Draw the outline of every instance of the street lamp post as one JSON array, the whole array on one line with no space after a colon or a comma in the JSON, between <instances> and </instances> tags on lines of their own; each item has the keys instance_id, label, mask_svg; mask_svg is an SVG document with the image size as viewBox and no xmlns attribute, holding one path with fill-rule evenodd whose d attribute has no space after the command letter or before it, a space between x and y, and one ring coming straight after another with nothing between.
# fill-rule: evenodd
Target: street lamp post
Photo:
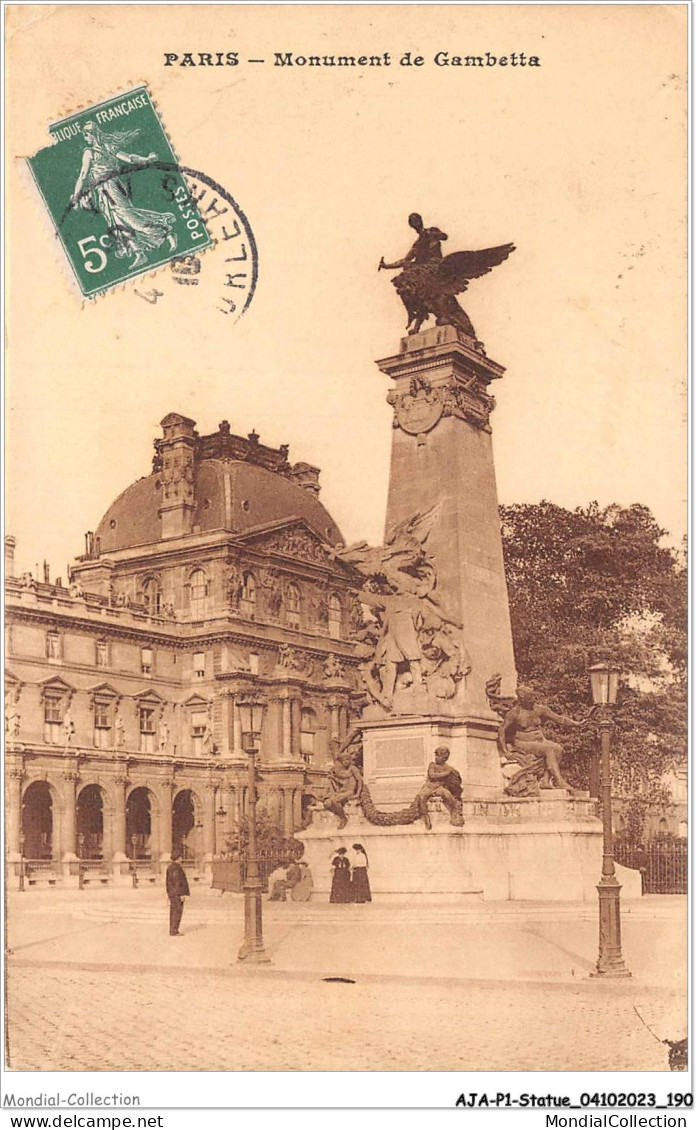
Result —
<instances>
[{"instance_id":1,"label":"street lamp post","mask_svg":"<svg viewBox=\"0 0 696 1130\"><path fill-rule=\"evenodd\" d=\"M133 888L138 888L137 862L137 842L138 838L136 834L131 835L132 855L131 863L132 883Z\"/></svg>"},{"instance_id":2,"label":"street lamp post","mask_svg":"<svg viewBox=\"0 0 696 1130\"><path fill-rule=\"evenodd\" d=\"M78 890L84 890L84 865L83 861L84 857L84 843L85 837L83 833L78 834Z\"/></svg>"},{"instance_id":3,"label":"street lamp post","mask_svg":"<svg viewBox=\"0 0 696 1130\"><path fill-rule=\"evenodd\" d=\"M19 874L19 882L18 889L21 893L25 891L25 837L23 833L20 837L20 851Z\"/></svg>"},{"instance_id":4,"label":"street lamp post","mask_svg":"<svg viewBox=\"0 0 696 1130\"><path fill-rule=\"evenodd\" d=\"M622 957L620 915L620 897L621 885L616 878L613 845L611 782L611 736L614 725L612 714L615 705L618 686L619 669L610 664L602 662L591 666L590 673L593 701L598 710L601 748L600 765L600 795L603 825L603 849L602 872L597 888L599 899L599 949L596 967L592 975L603 978L624 978L632 976Z\"/></svg>"},{"instance_id":5,"label":"street lamp post","mask_svg":"<svg viewBox=\"0 0 696 1130\"><path fill-rule=\"evenodd\" d=\"M272 961L265 952L263 940L262 905L262 885L258 864L256 814L256 757L258 753L265 703L255 698L239 698L238 703L242 726L242 746L248 757L248 806L249 836L247 848L244 887L245 909L245 934L244 941L238 953L238 960L251 964L268 964Z\"/></svg>"}]
</instances>

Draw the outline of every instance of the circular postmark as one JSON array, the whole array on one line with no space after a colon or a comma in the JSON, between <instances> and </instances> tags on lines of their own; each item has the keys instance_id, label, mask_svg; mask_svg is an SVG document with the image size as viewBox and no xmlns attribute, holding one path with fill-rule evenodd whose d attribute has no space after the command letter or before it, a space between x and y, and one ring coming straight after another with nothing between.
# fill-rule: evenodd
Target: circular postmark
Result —
<instances>
[{"instance_id":1,"label":"circular postmark","mask_svg":"<svg viewBox=\"0 0 696 1130\"><path fill-rule=\"evenodd\" d=\"M184 293L196 295L198 301L215 310L230 323L234 323L248 310L254 295L258 278L258 251L255 236L246 215L229 191L213 178L201 172L173 162L150 160L141 164L124 165L91 183L72 198L62 214L58 227L60 233L75 208L90 209L95 188L108 196L112 182L129 187L139 174L147 172L151 183L154 171L159 176L158 205L163 215L176 217L180 230L193 229L202 222L209 237L200 249L187 241L182 251L181 244L159 261L149 262L146 252L143 262L135 264L124 281L131 283L134 299L154 304L177 303L177 295ZM121 218L115 223L107 218L94 241L93 255L128 254L130 230Z\"/></svg>"}]
</instances>

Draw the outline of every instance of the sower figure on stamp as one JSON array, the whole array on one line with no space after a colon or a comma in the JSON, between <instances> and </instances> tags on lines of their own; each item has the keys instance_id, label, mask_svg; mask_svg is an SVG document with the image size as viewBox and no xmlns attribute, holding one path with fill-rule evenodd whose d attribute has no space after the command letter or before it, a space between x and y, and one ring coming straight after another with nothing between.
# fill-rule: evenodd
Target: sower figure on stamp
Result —
<instances>
[{"instance_id":1,"label":"sower figure on stamp","mask_svg":"<svg viewBox=\"0 0 696 1130\"><path fill-rule=\"evenodd\" d=\"M176 249L177 241L174 231L176 219L175 214L134 207L131 198L130 184L124 175L129 166L147 166L157 159L157 154L151 153L145 156L127 152L125 146L131 143L141 131L137 130L105 132L94 121L87 121L83 129L83 136L86 144L79 173L71 200L71 206L101 213L107 224L109 235L114 240L116 258L132 258L132 267L138 267L146 263L146 253L157 249L166 241L172 251Z\"/></svg>"},{"instance_id":2,"label":"sower figure on stamp","mask_svg":"<svg viewBox=\"0 0 696 1130\"><path fill-rule=\"evenodd\" d=\"M555 787L572 791L572 786L565 780L561 768L563 749L561 745L546 738L541 725L547 720L563 727L576 729L584 727L589 719L578 722L564 715L557 714L546 705L536 703L533 690L529 686L520 685L517 689L518 703L508 711L499 730L498 745L501 753L509 760L519 760L523 766L520 774L529 770L536 758L540 760L545 772L540 787Z\"/></svg>"},{"instance_id":3,"label":"sower figure on stamp","mask_svg":"<svg viewBox=\"0 0 696 1130\"><path fill-rule=\"evenodd\" d=\"M458 771L447 763L451 751L446 746L439 746L434 753L434 759L428 766L426 782L417 796L421 816L427 829L431 829L432 825L428 809L428 802L433 796L441 799L449 812L451 825L461 826L463 822L461 811L462 780Z\"/></svg>"},{"instance_id":4,"label":"sower figure on stamp","mask_svg":"<svg viewBox=\"0 0 696 1130\"><path fill-rule=\"evenodd\" d=\"M179 928L183 912L183 897L189 896L190 892L186 874L180 862L181 856L181 850L174 850L172 854L172 860L166 870L166 890L170 905L170 923L169 930L170 936L179 936L180 932Z\"/></svg>"}]
</instances>

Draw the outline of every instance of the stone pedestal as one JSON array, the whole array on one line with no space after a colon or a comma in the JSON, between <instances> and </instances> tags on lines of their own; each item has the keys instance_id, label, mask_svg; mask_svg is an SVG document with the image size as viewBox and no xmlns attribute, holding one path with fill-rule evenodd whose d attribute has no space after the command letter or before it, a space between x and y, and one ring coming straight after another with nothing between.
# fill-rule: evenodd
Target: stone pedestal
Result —
<instances>
[{"instance_id":1,"label":"stone pedestal","mask_svg":"<svg viewBox=\"0 0 696 1130\"><path fill-rule=\"evenodd\" d=\"M500 797L504 785L496 743L498 719L472 714L459 718L444 714L433 713L429 716L402 716L362 722L363 748L363 775L375 805L386 810L401 808L412 800L425 782L428 763L433 760L433 751L444 744L450 749L449 763L461 774L464 799L492 799Z\"/></svg>"},{"instance_id":2,"label":"stone pedestal","mask_svg":"<svg viewBox=\"0 0 696 1130\"><path fill-rule=\"evenodd\" d=\"M439 905L459 905L482 902L483 891L470 872L466 858L466 842L440 811L432 812L433 829L428 832L421 822L404 827L380 827L371 824L350 805L349 821L344 830L337 831L337 818L328 812L316 812L311 827L295 835L305 843L304 859L311 869L314 885L313 900L328 902L332 878L331 859L337 848L359 842L365 848L369 863L369 879L373 900L378 903L425 903Z\"/></svg>"},{"instance_id":3,"label":"stone pedestal","mask_svg":"<svg viewBox=\"0 0 696 1130\"><path fill-rule=\"evenodd\" d=\"M485 683L495 672L502 675L505 694L515 690L515 670L489 418L495 403L487 390L492 381L503 376L504 368L487 358L475 341L452 326L434 327L402 339L400 353L379 361L377 366L395 382L388 398L394 409L391 467L385 528L387 539L394 526L439 504L439 512L425 547L437 570L436 596L448 613L463 626L464 641L471 660L471 674L458 685L457 702L474 704L480 713L487 713Z\"/></svg>"}]
</instances>

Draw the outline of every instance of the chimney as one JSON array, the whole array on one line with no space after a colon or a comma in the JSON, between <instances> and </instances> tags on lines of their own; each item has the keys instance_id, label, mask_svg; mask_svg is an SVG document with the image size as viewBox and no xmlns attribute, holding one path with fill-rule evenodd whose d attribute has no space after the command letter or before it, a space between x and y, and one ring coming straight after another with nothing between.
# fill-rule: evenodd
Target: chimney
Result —
<instances>
[{"instance_id":1,"label":"chimney","mask_svg":"<svg viewBox=\"0 0 696 1130\"><path fill-rule=\"evenodd\" d=\"M162 497L159 512L162 538L171 538L190 533L192 529L192 520L195 503L194 480L194 462L197 434L194 421L175 413L170 413L161 422L163 436L158 445L158 453L161 459L160 477Z\"/></svg>"},{"instance_id":2,"label":"chimney","mask_svg":"<svg viewBox=\"0 0 696 1130\"><path fill-rule=\"evenodd\" d=\"M305 462L298 462L291 467L290 472L290 477L293 482L317 496L320 491L319 481L320 469Z\"/></svg>"},{"instance_id":3,"label":"chimney","mask_svg":"<svg viewBox=\"0 0 696 1130\"><path fill-rule=\"evenodd\" d=\"M14 577L14 558L16 543L15 537L11 535L7 535L5 538L5 577Z\"/></svg>"}]
</instances>

